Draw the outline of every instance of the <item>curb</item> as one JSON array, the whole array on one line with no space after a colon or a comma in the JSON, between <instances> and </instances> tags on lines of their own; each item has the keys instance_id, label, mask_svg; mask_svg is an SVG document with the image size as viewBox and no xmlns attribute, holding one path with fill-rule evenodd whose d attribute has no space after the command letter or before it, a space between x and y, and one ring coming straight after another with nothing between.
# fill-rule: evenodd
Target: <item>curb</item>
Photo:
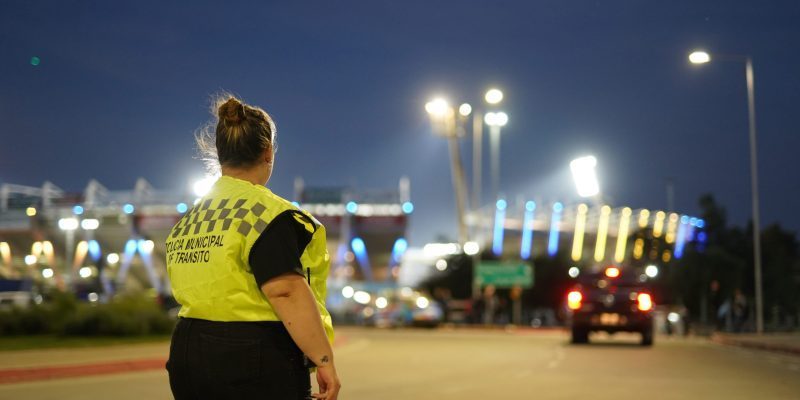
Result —
<instances>
[{"instance_id":1,"label":"curb","mask_svg":"<svg viewBox=\"0 0 800 400\"><path fill-rule=\"evenodd\" d=\"M718 344L745 348L770 352L786 354L800 357L800 347L796 346L776 344L763 342L752 340L732 338L730 337L717 334L712 334L710 338L711 341Z\"/></svg>"},{"instance_id":2,"label":"curb","mask_svg":"<svg viewBox=\"0 0 800 400\"><path fill-rule=\"evenodd\" d=\"M0 370L0 384L18 383L29 381L35 381L100 375L129 372L161 369L165 368L166 358L157 358L155 359L148 359L100 363L28 368Z\"/></svg>"}]
</instances>

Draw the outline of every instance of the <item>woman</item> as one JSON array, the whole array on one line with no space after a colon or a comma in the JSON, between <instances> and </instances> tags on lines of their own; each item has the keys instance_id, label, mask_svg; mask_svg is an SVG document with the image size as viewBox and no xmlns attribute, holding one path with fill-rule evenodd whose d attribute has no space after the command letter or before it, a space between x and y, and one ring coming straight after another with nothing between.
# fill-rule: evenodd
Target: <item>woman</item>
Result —
<instances>
[{"instance_id":1,"label":"woman","mask_svg":"<svg viewBox=\"0 0 800 400\"><path fill-rule=\"evenodd\" d=\"M266 189L274 164L275 126L269 115L260 108L246 105L230 95L217 109L218 119L212 144L210 134L198 136L198 145L211 159L219 163L222 175L209 192L175 225L167 240L167 266L175 298L182 306L172 340L167 368L173 394L176 399L308 399L310 394L310 368L315 368L320 391L313 398L336 400L340 386L331 346L333 331L330 316L324 306L329 260L323 226L310 215Z\"/></svg>"}]
</instances>

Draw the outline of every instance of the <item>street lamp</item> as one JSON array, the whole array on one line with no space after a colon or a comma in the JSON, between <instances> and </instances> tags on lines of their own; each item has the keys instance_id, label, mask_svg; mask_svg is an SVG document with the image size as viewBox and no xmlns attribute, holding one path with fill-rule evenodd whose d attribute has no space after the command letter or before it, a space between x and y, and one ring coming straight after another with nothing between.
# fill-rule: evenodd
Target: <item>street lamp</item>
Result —
<instances>
[{"instance_id":1,"label":"street lamp","mask_svg":"<svg viewBox=\"0 0 800 400\"><path fill-rule=\"evenodd\" d=\"M473 113L473 190L472 207L475 211L480 208L482 187L482 133L485 116L482 111L475 109ZM494 106L502 102L504 95L502 91L496 88L490 88L484 95L484 99L487 104ZM499 137L497 145L499 152Z\"/></svg>"},{"instance_id":2,"label":"street lamp","mask_svg":"<svg viewBox=\"0 0 800 400\"><path fill-rule=\"evenodd\" d=\"M764 324L763 315L762 273L761 254L760 231L759 197L758 190L757 153L756 126L754 88L754 74L751 56L717 56L717 58L744 61L747 92L749 131L752 207L754 260L755 294L756 310L756 327L757 333L763 333ZM704 64L710 62L711 57L708 53L701 51L695 51L689 55L689 61L694 64Z\"/></svg>"},{"instance_id":3,"label":"street lamp","mask_svg":"<svg viewBox=\"0 0 800 400\"><path fill-rule=\"evenodd\" d=\"M500 165L500 136L501 128L508 123L508 115L503 112L489 112L485 114L484 119L485 123L489 126L490 134L490 158L491 168L492 192L495 197L499 197ZM489 96L487 92L487 101ZM502 93L499 98L502 99Z\"/></svg>"},{"instance_id":4,"label":"street lamp","mask_svg":"<svg viewBox=\"0 0 800 400\"><path fill-rule=\"evenodd\" d=\"M425 108L431 119L434 129L437 133L446 137L448 141L451 162L452 178L454 188L459 232L459 242L462 244L466 242L468 237L465 214L466 212L466 190L464 182L464 176L460 159L460 150L457 140L457 129L455 117L455 110L442 98L437 98L426 103ZM459 108L459 113L463 116L468 107L470 112L472 107L467 104L462 104Z\"/></svg>"}]
</instances>

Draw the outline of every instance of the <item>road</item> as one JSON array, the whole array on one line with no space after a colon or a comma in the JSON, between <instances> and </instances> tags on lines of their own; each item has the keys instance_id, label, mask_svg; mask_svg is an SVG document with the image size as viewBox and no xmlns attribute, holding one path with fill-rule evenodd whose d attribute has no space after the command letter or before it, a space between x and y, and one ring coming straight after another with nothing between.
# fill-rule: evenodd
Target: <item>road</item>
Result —
<instances>
[{"instance_id":1,"label":"road","mask_svg":"<svg viewBox=\"0 0 800 400\"><path fill-rule=\"evenodd\" d=\"M462 330L375 330L343 328L338 331L343 340L336 350L337 364L343 384L341 399L416 399L583 399L800 399L800 358L718 345L703 339L673 339L660 337L653 348L640 348L637 336L593 336L593 344L577 346L567 344L567 335L561 332ZM155 370L131 373L0 385L0 399L116 399L171 399L164 371Z\"/></svg>"}]
</instances>

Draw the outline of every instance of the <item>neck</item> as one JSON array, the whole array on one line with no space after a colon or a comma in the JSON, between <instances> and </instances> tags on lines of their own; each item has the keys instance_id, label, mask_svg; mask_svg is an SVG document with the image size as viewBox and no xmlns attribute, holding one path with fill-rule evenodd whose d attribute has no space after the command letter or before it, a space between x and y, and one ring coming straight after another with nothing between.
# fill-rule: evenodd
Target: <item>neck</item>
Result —
<instances>
[{"instance_id":1,"label":"neck","mask_svg":"<svg viewBox=\"0 0 800 400\"><path fill-rule=\"evenodd\" d=\"M262 168L239 168L222 166L221 171L222 175L228 176L249 182L255 185L266 185L267 179L264 175Z\"/></svg>"}]
</instances>

